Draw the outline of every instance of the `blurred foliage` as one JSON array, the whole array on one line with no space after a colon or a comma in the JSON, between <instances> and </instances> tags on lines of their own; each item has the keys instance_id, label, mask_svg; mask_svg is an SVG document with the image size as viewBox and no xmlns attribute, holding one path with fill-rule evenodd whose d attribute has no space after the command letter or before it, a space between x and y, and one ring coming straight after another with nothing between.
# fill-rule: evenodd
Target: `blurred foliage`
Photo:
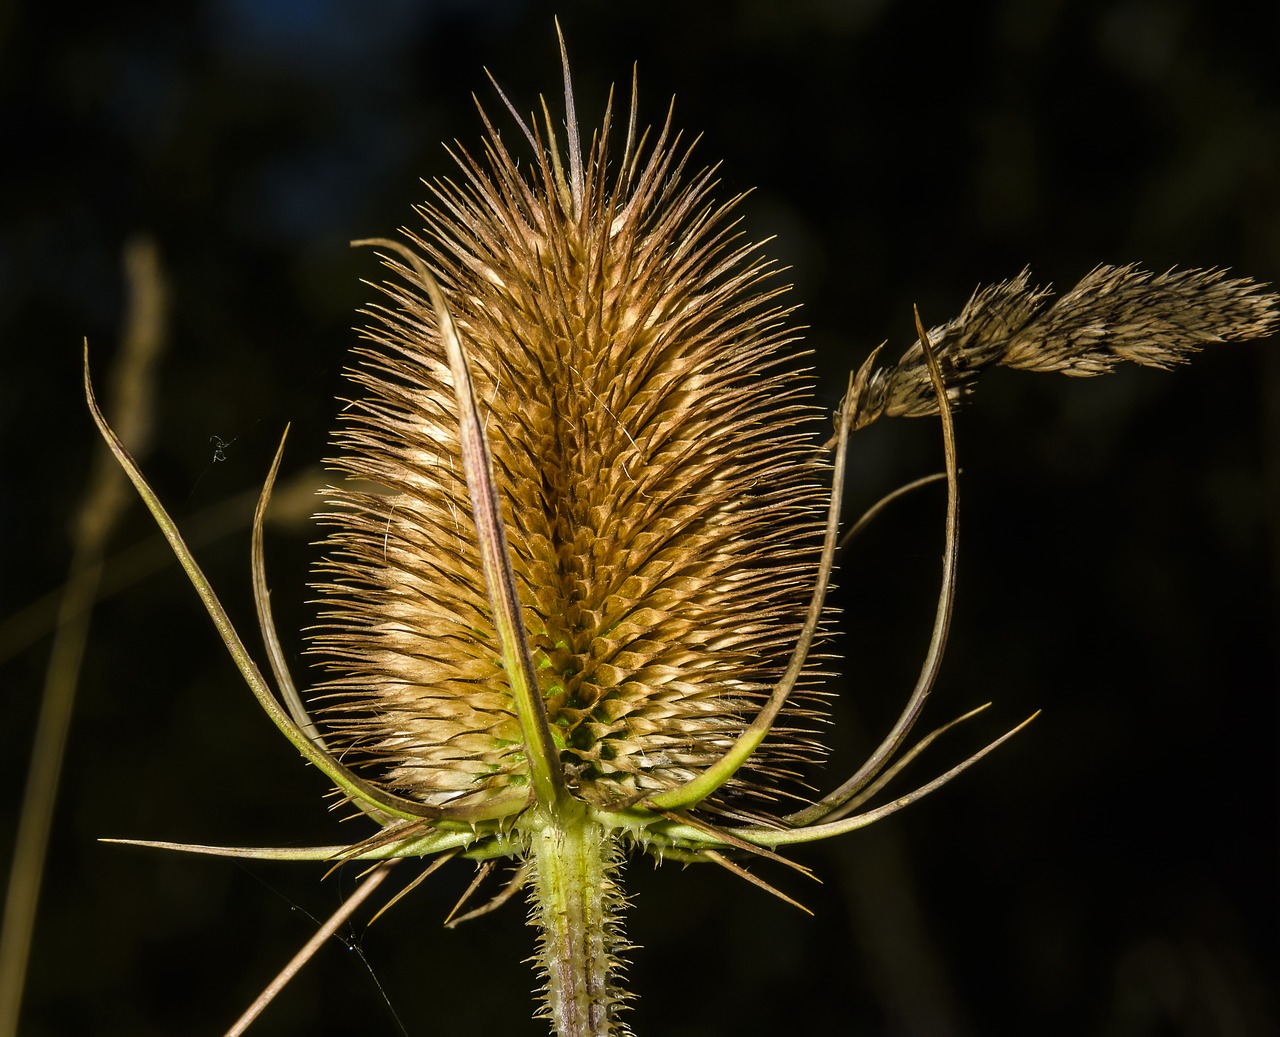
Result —
<instances>
[{"instance_id":1,"label":"blurred foliage","mask_svg":"<svg viewBox=\"0 0 1280 1037\"><path fill-rule=\"evenodd\" d=\"M1275 344L1224 348L1169 376L1130 370L1093 384L996 374L961 415L962 539L958 622L932 715L938 721L994 699L992 730L1043 706L1044 717L977 771L885 826L800 854L826 881L812 889L772 876L818 912L814 920L707 869L632 867L635 1025L640 1034L1264 1034L1280 1029L1271 978L1280 973L1277 598L1280 546L1280 364ZM483 70L486 66L523 111L560 92L550 6L524 2L211 0L174 4L120 2L77 12L27 3L0 12L0 127L7 143L0 200L0 444L0 617L56 587L66 574L68 521L97 445L80 395L80 341L89 336L95 370L105 370L120 331L122 243L138 230L157 236L172 280L174 320L149 475L180 521L258 484L284 423L295 424L286 464L299 472L324 455L346 350L377 261L346 243L411 221L423 178L451 175L440 141L478 142L472 92L511 134ZM744 229L789 267L827 404L871 345L909 343L911 302L933 323L954 315L973 287L1031 268L1065 287L1099 261L1231 267L1268 281L1280 278L1280 9L1178 0L922 3L869 0L626 5L576 0L559 5L586 123L638 61L642 116L660 122L674 93L677 122L721 168L724 195L750 188ZM323 786L256 711L176 565L101 604L87 662L35 947L24 1035L220 1033L350 885L317 867L208 861L96 844L104 834L243 844L334 841ZM413 1035L461 1030L532 1035L528 931L516 906L450 933L438 924L471 875L463 864L433 879L358 939L360 955L333 946L262 1019L262 1034L398 1033L388 1001ZM836 734L880 731L911 685L928 635L942 534L940 494L925 491L881 519L844 561ZM873 427L853 442L851 512L940 463L935 424ZM5 663L0 851L7 855L48 639ZM282 631L309 623L306 528L274 534L269 567ZM251 628L247 529L201 551L226 604ZM962 732L929 754L936 768L982 739ZM119 548L155 536L137 507L117 539ZM846 738L832 774L858 749Z\"/></svg>"}]
</instances>

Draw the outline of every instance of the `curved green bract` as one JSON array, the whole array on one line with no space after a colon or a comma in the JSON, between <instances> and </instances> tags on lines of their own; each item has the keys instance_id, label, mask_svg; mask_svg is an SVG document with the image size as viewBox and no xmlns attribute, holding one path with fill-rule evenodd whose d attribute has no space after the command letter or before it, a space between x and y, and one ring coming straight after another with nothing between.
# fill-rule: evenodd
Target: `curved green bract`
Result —
<instances>
[{"instance_id":1,"label":"curved green bract","mask_svg":"<svg viewBox=\"0 0 1280 1037\"><path fill-rule=\"evenodd\" d=\"M525 754L534 793L538 803L553 808L566 793L564 777L542 697L520 609L488 444L474 395L466 353L445 300L434 277L414 252L397 242L385 239L367 239L352 243L389 248L407 262L429 296L453 378L459 413L459 435L464 467L493 620L502 647L503 661L525 747Z\"/></svg>"},{"instance_id":2,"label":"curved green bract","mask_svg":"<svg viewBox=\"0 0 1280 1037\"><path fill-rule=\"evenodd\" d=\"M84 357L84 382L87 402L98 429L154 518L203 603L237 667L262 707L278 728L310 763L317 767L351 798L394 817L407 820L450 819L461 821L478 821L506 816L524 809L528 802L527 796L494 799L474 807L431 807L387 792L355 774L324 749L310 740L276 699L205 576L184 541L176 525L149 485L137 464L120 441L102 414L93 391L86 343Z\"/></svg>"},{"instance_id":3,"label":"curved green bract","mask_svg":"<svg viewBox=\"0 0 1280 1037\"><path fill-rule=\"evenodd\" d=\"M826 593L838 541L839 519L847 452L847 444L857 397L869 368L864 366L856 380L851 376L849 390L840 418L829 508L819 569L806 619L781 681L776 685L765 705L724 755L696 778L674 789L651 796L644 802L656 810L679 810L694 807L719 789L734 776L760 746L786 702L802 672L825 605Z\"/></svg>"}]
</instances>

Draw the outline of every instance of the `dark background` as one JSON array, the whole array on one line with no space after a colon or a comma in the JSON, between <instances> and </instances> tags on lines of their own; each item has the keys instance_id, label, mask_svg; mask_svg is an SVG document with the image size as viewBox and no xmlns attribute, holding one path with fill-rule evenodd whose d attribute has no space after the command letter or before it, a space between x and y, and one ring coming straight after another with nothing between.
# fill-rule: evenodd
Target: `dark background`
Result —
<instances>
[{"instance_id":1,"label":"dark background","mask_svg":"<svg viewBox=\"0 0 1280 1037\"><path fill-rule=\"evenodd\" d=\"M812 919L713 868L629 866L636 1031L650 1035L775 1033L1218 1035L1278 1033L1277 579L1280 574L1280 363L1275 343L1220 347L1172 375L1132 370L1095 382L995 372L959 418L963 535L957 625L930 718L938 723L990 699L991 712L943 741L911 773L922 782L1038 708L1033 727L950 787L881 826L794 854L818 872L821 887L764 864L757 869L818 912ZM66 573L69 525L97 443L80 396L80 341L88 335L100 374L115 351L122 311L121 246L139 231L156 236L173 286L172 324L146 469L181 523L199 534L211 507L259 484L284 423L294 422L286 476L318 465L374 257L346 244L404 224L427 178L451 173L440 140L479 141L472 92L500 117L482 68L490 68L521 110L560 100L551 7L530 3L203 0L187 4L0 7L0 350L0 617L56 588ZM956 314L973 287L1031 268L1064 289L1099 261L1231 268L1280 280L1280 13L1228 2L759 2L559 5L586 126L638 61L644 120L660 122L670 97L703 162L724 160L721 195L756 187L743 207L746 231L789 267L828 405L870 346L910 342L911 302L936 324ZM357 834L326 813L325 786L256 710L177 565L129 563L137 582L101 603L84 670L32 963L23 1034L219 1034L352 885L315 864L240 864L96 844L104 834L239 844L330 843ZM450 933L439 924L472 872L454 864L357 938L386 999L357 954L330 944L258 1024L265 1034L399 1034L388 1001L410 1034L546 1032L530 1019L530 940L519 905ZM931 489L899 504L852 549L839 580L844 617L831 784L905 699L928 639L941 539L941 494ZM0 855L7 857L49 641L45 636L2 664ZM885 422L854 439L849 512L940 464L936 423ZM306 624L307 526L281 522L271 532L271 573L282 630ZM199 556L248 636L248 504L233 534L203 543ZM157 538L135 505L112 549Z\"/></svg>"}]
</instances>

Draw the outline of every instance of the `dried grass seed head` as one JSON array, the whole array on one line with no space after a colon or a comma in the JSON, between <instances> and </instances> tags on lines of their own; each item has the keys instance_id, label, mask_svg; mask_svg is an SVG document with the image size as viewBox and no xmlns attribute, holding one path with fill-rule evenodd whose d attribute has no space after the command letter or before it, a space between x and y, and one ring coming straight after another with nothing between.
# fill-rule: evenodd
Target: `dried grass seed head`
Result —
<instances>
[{"instance_id":1,"label":"dried grass seed head","mask_svg":"<svg viewBox=\"0 0 1280 1037\"><path fill-rule=\"evenodd\" d=\"M930 330L929 337L944 372L950 400L957 402L969 392L981 370L996 366L1085 377L1108 373L1124 360L1163 370L1178 365L1207 345L1227 341L1243 341L1272 335L1280 321L1276 296L1251 278L1230 278L1223 269L1172 270L1155 275L1132 264L1118 265L1099 265L1056 301L1051 288L1033 285L1029 268L1010 280L974 291L958 318ZM939 413L919 340L894 365L874 371L859 405L855 427L863 427L881 415L919 417Z\"/></svg>"}]
</instances>

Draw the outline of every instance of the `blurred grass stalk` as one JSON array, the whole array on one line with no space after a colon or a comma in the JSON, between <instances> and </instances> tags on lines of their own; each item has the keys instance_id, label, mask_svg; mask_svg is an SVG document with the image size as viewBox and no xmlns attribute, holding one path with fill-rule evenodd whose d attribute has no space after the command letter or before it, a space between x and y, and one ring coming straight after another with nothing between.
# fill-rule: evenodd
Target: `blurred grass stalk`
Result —
<instances>
[{"instance_id":1,"label":"blurred grass stalk","mask_svg":"<svg viewBox=\"0 0 1280 1037\"><path fill-rule=\"evenodd\" d=\"M0 935L0 1037L16 1037L42 881L56 805L59 780L92 613L100 589L105 547L132 494L109 453L99 448L72 529L70 570L61 595L21 810ZM110 373L108 392L113 412L120 416L119 433L133 452L144 453L150 441L154 396L154 371L166 337L168 291L155 241L142 235L125 244L123 261L127 290L127 307L118 355Z\"/></svg>"}]
</instances>

